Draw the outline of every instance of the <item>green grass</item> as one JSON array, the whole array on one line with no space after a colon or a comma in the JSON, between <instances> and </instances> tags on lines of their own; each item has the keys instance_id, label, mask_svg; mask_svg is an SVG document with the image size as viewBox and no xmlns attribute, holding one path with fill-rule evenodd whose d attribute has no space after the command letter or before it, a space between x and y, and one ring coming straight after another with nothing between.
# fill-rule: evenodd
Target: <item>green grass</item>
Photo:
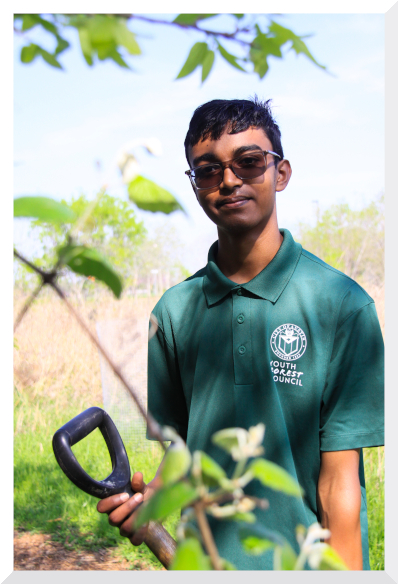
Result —
<instances>
[{"instance_id":1,"label":"green grass","mask_svg":"<svg viewBox=\"0 0 398 584\"><path fill-rule=\"evenodd\" d=\"M364 449L364 459L365 473L367 492L367 498L369 533L369 542L370 562L371 570L384 570L384 447L378 448Z\"/></svg>"},{"instance_id":2,"label":"green grass","mask_svg":"<svg viewBox=\"0 0 398 584\"><path fill-rule=\"evenodd\" d=\"M97 499L83 492L68 480L57 464L52 449L52 437L56 430L87 407L100 404L87 403L77 408L72 405L59 411L53 401L38 397L31 399L16 394L15 403L15 421L23 409L24 417L23 428L14 437L14 522L15 528L50 534L55 541L62 542L69 549L82 549L94 551L103 548L111 549L119 556L125 557L129 562L139 560L158 568L162 566L146 546L134 547L127 539L120 536L118 529L108 524L108 516L100 514L96 511ZM79 462L90 475L100 481L111 473L110 457L101 433L97 430L72 448ZM132 472L140 470L148 481L153 477L162 457L161 448L157 445L153 456L152 448L139 448L134 451L126 444ZM177 513L163 523L167 530L174 536L179 514Z\"/></svg>"},{"instance_id":3,"label":"green grass","mask_svg":"<svg viewBox=\"0 0 398 584\"><path fill-rule=\"evenodd\" d=\"M15 395L15 425L17 429L14 438L14 481L15 489L14 508L15 528L50 534L55 541L62 542L68 549L82 549L94 551L103 548L110 549L130 562L138 560L159 569L160 564L146 546L134 547L127 539L120 536L117 528L109 526L107 515L101 515L96 510L97 499L86 494L72 484L63 473L56 462L52 449L52 436L57 429L86 408L97 404L81 398L77 404L70 388L66 388L63 402L70 405L59 406L59 400L42 397L38 391L35 395L29 395L28 389ZM364 450L367 489L369 529L370 563L372 570L384 570L384 448ZM99 480L104 478L112 471L106 446L101 433L97 430L72 448L79 462L90 475ZM126 444L132 472L141 471L147 481L153 477L162 457L160 447L133 448ZM164 525L174 537L179 514L175 513Z\"/></svg>"}]
</instances>

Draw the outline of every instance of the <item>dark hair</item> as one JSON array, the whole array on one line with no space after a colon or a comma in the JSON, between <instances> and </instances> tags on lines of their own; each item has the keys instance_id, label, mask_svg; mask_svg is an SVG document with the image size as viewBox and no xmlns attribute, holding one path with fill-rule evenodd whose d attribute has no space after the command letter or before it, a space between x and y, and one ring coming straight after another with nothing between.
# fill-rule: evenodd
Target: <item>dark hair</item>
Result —
<instances>
[{"instance_id":1,"label":"dark hair","mask_svg":"<svg viewBox=\"0 0 398 584\"><path fill-rule=\"evenodd\" d=\"M184 143L187 161L189 165L188 149L204 139L218 140L227 128L228 134L235 134L246 130L251 127L262 128L272 144L272 149L283 158L283 151L281 143L281 133L272 115L270 105L271 99L262 102L256 96L248 100L235 99L231 100L213 100L200 106L194 111Z\"/></svg>"}]
</instances>

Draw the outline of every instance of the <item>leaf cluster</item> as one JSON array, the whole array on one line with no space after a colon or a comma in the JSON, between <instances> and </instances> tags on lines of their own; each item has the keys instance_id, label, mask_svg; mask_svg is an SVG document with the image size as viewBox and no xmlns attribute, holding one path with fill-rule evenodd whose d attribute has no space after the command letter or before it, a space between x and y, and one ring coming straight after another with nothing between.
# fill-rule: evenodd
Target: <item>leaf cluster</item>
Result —
<instances>
[{"instance_id":1,"label":"leaf cluster","mask_svg":"<svg viewBox=\"0 0 398 584\"><path fill-rule=\"evenodd\" d=\"M297 529L297 538L302 550L298 556L287 540L277 532L267 529L264 525L257 523L255 514L250 512L263 501L245 495L243 488L253 479L257 479L265 486L289 496L300 497L304 494L297 482L283 468L262 458L253 458L253 454L262 444L265 426L260 424L247 431L241 428L230 428L214 433L212 442L231 455L238 462L232 477L228 477L223 468L205 452L195 451L192 455L184 442L172 428L164 427L162 432L164 439L173 441L166 454L161 466L160 475L162 486L139 510L135 525L137 529L150 521L161 521L181 508L185 508L180 524L177 529L178 544L171 570L209 570L214 568L211 558L206 552L208 541L205 532L199 531L193 522L203 511L221 520L231 520L240 522L239 534L244 550L249 554L261 555L270 549L274 550L274 568L278 570L302 570L306 562L314 569L342 570L347 568L336 553L326 543L316 543L321 539L330 536L330 532L321 528L320 524L314 524L307 531L300 525ZM222 569L235 570L234 566L220 557Z\"/></svg>"},{"instance_id":2,"label":"leaf cluster","mask_svg":"<svg viewBox=\"0 0 398 584\"><path fill-rule=\"evenodd\" d=\"M234 32L227 32L222 26L217 29L203 27L202 23L211 17L213 23L220 24L220 14L180 14L172 21L150 18L137 14L118 15L106 14L70 14L54 15L20 14L15 16L15 22L21 24L14 29L20 33L24 33L37 25L56 37L57 44L54 52L50 53L35 43L30 43L21 49L21 62L30 63L39 55L49 64L58 68L63 68L56 57L71 45L60 35L60 29L70 27L78 31L80 45L83 56L88 65L92 66L96 60L103 61L109 59L124 68L130 68L125 57L141 55L141 51L136 35L128 28L128 23L140 19L153 24L161 24L195 31L203 35L204 40L194 43L183 66L177 76L177 80L192 74L199 66L202 84L208 77L218 55L230 65L242 72L254 72L262 79L269 70L269 57L282 59L284 55L282 49L293 50L297 55L302 54L312 61L316 66L325 69L313 56L304 41L308 35L302 36L270 19L268 25L260 27L258 15L246 23L245 14L230 14L236 23Z\"/></svg>"},{"instance_id":3,"label":"leaf cluster","mask_svg":"<svg viewBox=\"0 0 398 584\"><path fill-rule=\"evenodd\" d=\"M237 26L235 32L231 34L202 29L207 35L209 42L198 42L193 45L185 62L176 79L184 77L192 73L200 65L202 69L202 83L208 77L215 61L216 52L233 67L243 72L250 72L246 67L249 62L253 65L252 71L262 79L268 71L269 67L268 61L269 57L283 58L282 47L289 43L289 50L294 50L296 54L303 54L319 67L326 69L313 56L304 42L304 37L299 36L291 30L271 20L267 28L262 31L258 23L250 27ZM193 26L203 19L216 15L179 15L173 22ZM235 42L235 46L239 46L241 55L235 55L228 51L220 41L221 38L227 38L230 43ZM243 33L246 40L248 34L252 37L251 41L243 40ZM245 15L232 15L239 20Z\"/></svg>"},{"instance_id":4,"label":"leaf cluster","mask_svg":"<svg viewBox=\"0 0 398 584\"><path fill-rule=\"evenodd\" d=\"M128 29L126 19L115 15L96 14L92 15L80 14L76 15L66 14L60 15L18 14L13 17L16 32L23 33L37 26L54 36L57 42L54 52L50 53L35 43L30 43L21 49L21 62L30 63L39 55L51 66L62 69L57 56L70 47L70 43L61 35L60 30L69 27L77 29L82 53L85 60L89 66L93 65L96 59L103 61L107 59L112 60L120 66L125 68L129 68L119 49L130 55L141 55L141 50L136 40L136 36Z\"/></svg>"}]
</instances>

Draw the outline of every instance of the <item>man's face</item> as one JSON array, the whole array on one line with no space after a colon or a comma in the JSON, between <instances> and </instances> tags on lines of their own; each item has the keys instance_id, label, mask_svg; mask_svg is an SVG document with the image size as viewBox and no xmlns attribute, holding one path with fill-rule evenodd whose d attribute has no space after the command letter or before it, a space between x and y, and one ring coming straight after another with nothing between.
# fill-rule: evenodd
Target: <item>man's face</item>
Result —
<instances>
[{"instance_id":1,"label":"man's face","mask_svg":"<svg viewBox=\"0 0 398 584\"><path fill-rule=\"evenodd\" d=\"M276 168L272 154L266 154L266 161L267 165L265 173L255 179L240 179L233 172L231 168L224 168L223 181L219 186L208 189L194 189L199 203L210 219L221 229L231 232L240 233L252 230L257 227L264 228L272 215L276 213L275 206L275 193L285 188L290 178L291 170L288 161L279 162ZM273 150L272 144L262 129L256 128L249 128L248 130L235 134L223 133L219 140L213 140L207 139L196 144L189 150L189 156L191 168L200 166L214 162L223 162L230 161L243 153L241 149L251 145L253 150Z\"/></svg>"}]
</instances>

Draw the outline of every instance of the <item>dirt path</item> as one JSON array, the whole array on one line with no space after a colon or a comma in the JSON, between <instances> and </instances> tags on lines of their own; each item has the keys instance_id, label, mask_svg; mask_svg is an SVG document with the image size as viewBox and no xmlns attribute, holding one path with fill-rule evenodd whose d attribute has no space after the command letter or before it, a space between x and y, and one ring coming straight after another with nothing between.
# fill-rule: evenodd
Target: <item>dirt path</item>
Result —
<instances>
[{"instance_id":1,"label":"dirt path","mask_svg":"<svg viewBox=\"0 0 398 584\"><path fill-rule=\"evenodd\" d=\"M67 548L60 543L52 541L51 536L46 534L14 531L14 570L18 571L25 570L110 570L116 571L125 570L155 570L152 566L141 561L137 560L130 564L123 558L119 558L111 554L109 550L104 549L97 552L79 551Z\"/></svg>"}]
</instances>

